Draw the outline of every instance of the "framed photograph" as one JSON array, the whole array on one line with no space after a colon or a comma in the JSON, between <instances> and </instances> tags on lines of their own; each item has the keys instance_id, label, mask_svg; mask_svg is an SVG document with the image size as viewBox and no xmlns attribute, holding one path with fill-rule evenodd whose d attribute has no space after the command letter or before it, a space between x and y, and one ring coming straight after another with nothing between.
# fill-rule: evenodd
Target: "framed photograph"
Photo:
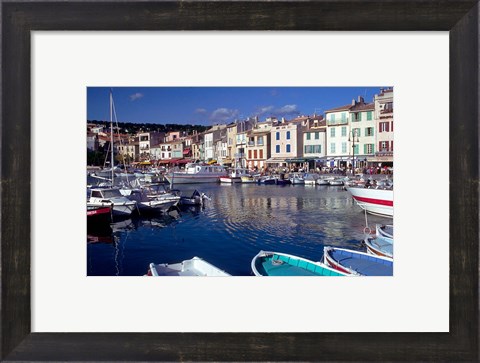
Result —
<instances>
[{"instance_id":1,"label":"framed photograph","mask_svg":"<svg viewBox=\"0 0 480 363\"><path fill-rule=\"evenodd\" d=\"M467 1L317 2L124 2L118 3L2 1L2 247L2 360L31 361L75 360L79 361L332 360L478 360L478 1ZM163 88L207 87L211 90L239 87L293 87L362 87L367 95L370 86L395 87L395 158L395 226L399 242L394 276L352 279L262 278L247 276L205 279L136 277L120 263L108 267L109 261L124 261L124 249L95 264L88 258L85 243L85 126L89 97L104 99L92 91L128 87L127 101L134 103L148 93L134 87ZM348 168L348 158L333 160L332 168ZM351 106L373 112L359 97ZM182 231L177 227L175 244L181 250ZM241 264L232 264L240 275L248 275ZM366 157L355 165L368 166ZM208 109L198 104L199 113Z\"/></svg>"}]
</instances>

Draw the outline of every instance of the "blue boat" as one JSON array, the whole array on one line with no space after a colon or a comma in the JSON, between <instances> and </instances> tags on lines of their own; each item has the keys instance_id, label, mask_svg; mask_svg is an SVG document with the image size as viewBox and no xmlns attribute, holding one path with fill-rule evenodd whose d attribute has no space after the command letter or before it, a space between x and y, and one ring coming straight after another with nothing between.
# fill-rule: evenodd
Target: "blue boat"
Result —
<instances>
[{"instance_id":1,"label":"blue boat","mask_svg":"<svg viewBox=\"0 0 480 363\"><path fill-rule=\"evenodd\" d=\"M367 235L364 240L368 253L375 255L386 257L393 258L393 239L385 237L372 237Z\"/></svg>"},{"instance_id":2,"label":"blue boat","mask_svg":"<svg viewBox=\"0 0 480 363\"><path fill-rule=\"evenodd\" d=\"M340 272L354 275L373 276L393 276L393 259L387 257L375 256L367 253L345 249L330 247L325 246L324 249L323 263Z\"/></svg>"},{"instance_id":3,"label":"blue boat","mask_svg":"<svg viewBox=\"0 0 480 363\"><path fill-rule=\"evenodd\" d=\"M346 274L335 270L320 262L315 262L296 256L277 252L261 251L252 259L251 265L252 271L255 276L345 276Z\"/></svg>"}]
</instances>

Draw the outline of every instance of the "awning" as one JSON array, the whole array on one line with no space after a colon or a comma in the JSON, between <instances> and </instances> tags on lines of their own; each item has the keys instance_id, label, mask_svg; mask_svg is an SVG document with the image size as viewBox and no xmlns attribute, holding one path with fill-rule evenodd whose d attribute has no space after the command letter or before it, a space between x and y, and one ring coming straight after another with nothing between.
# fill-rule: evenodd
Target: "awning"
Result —
<instances>
[{"instance_id":1,"label":"awning","mask_svg":"<svg viewBox=\"0 0 480 363\"><path fill-rule=\"evenodd\" d=\"M140 162L139 165L151 165L151 162L149 161L142 161L144 162Z\"/></svg>"},{"instance_id":2,"label":"awning","mask_svg":"<svg viewBox=\"0 0 480 363\"><path fill-rule=\"evenodd\" d=\"M158 163L159 164L166 164L170 163L170 160L164 159L163 160L159 160Z\"/></svg>"},{"instance_id":3,"label":"awning","mask_svg":"<svg viewBox=\"0 0 480 363\"><path fill-rule=\"evenodd\" d=\"M211 165L217 163L217 160L211 160L206 164Z\"/></svg>"},{"instance_id":4,"label":"awning","mask_svg":"<svg viewBox=\"0 0 480 363\"><path fill-rule=\"evenodd\" d=\"M187 148L183 150L183 155L186 155L190 153L190 148Z\"/></svg>"},{"instance_id":5,"label":"awning","mask_svg":"<svg viewBox=\"0 0 480 363\"><path fill-rule=\"evenodd\" d=\"M284 160L288 163L298 163L305 162L308 160L305 158L292 158Z\"/></svg>"},{"instance_id":6,"label":"awning","mask_svg":"<svg viewBox=\"0 0 480 363\"><path fill-rule=\"evenodd\" d=\"M265 163L269 163L273 164L278 163L284 163L286 162L284 158L270 158L266 160Z\"/></svg>"}]
</instances>

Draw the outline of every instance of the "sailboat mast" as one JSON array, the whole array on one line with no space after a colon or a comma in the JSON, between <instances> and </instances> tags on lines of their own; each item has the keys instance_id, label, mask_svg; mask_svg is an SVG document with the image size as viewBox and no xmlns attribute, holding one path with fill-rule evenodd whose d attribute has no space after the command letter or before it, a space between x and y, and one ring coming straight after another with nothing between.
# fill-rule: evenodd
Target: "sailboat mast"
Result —
<instances>
[{"instance_id":1,"label":"sailboat mast","mask_svg":"<svg viewBox=\"0 0 480 363\"><path fill-rule=\"evenodd\" d=\"M114 185L114 146L113 127L113 99L112 92L110 89L110 117L111 137L111 168L112 178L111 177L112 184L112 188Z\"/></svg>"}]
</instances>

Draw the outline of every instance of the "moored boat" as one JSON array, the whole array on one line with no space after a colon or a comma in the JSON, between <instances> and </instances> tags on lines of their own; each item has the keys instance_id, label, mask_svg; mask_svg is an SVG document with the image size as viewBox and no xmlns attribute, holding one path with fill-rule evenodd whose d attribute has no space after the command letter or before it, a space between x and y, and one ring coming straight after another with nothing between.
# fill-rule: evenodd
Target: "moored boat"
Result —
<instances>
[{"instance_id":1,"label":"moored boat","mask_svg":"<svg viewBox=\"0 0 480 363\"><path fill-rule=\"evenodd\" d=\"M130 200L121 194L119 188L92 188L90 191L90 196L87 205L101 207L111 207L114 216L129 216L136 210L137 206L136 202Z\"/></svg>"},{"instance_id":2,"label":"moored boat","mask_svg":"<svg viewBox=\"0 0 480 363\"><path fill-rule=\"evenodd\" d=\"M304 181L305 185L315 185L317 181L318 177L319 178L318 174L310 173L308 173L304 175Z\"/></svg>"},{"instance_id":3,"label":"moored boat","mask_svg":"<svg viewBox=\"0 0 480 363\"><path fill-rule=\"evenodd\" d=\"M296 185L303 185L305 184L305 180L302 174L296 173L295 173L291 175L289 179L291 183L291 184Z\"/></svg>"},{"instance_id":4,"label":"moored boat","mask_svg":"<svg viewBox=\"0 0 480 363\"><path fill-rule=\"evenodd\" d=\"M218 182L220 177L228 176L225 168L221 166L215 165L207 165L195 163L191 163L186 165L185 171L175 171L165 174L165 178L171 185L176 184L206 183L213 183Z\"/></svg>"},{"instance_id":5,"label":"moored boat","mask_svg":"<svg viewBox=\"0 0 480 363\"><path fill-rule=\"evenodd\" d=\"M179 263L170 264L166 263L158 264L150 263L147 275L150 276L231 276L231 275L199 257L193 257L192 259L183 261Z\"/></svg>"},{"instance_id":6,"label":"moored boat","mask_svg":"<svg viewBox=\"0 0 480 363\"><path fill-rule=\"evenodd\" d=\"M355 201L359 207L365 210L371 214L383 216L393 217L393 190L389 189L378 189L359 187L347 187L346 189L352 196Z\"/></svg>"},{"instance_id":7,"label":"moored boat","mask_svg":"<svg viewBox=\"0 0 480 363\"><path fill-rule=\"evenodd\" d=\"M393 259L385 257L377 256L362 252L339 248L325 246L324 249L323 262L335 270L345 273L354 275L373 276L393 276Z\"/></svg>"},{"instance_id":8,"label":"moored boat","mask_svg":"<svg viewBox=\"0 0 480 363\"><path fill-rule=\"evenodd\" d=\"M225 176L222 176L219 178L221 183L228 183L226 184L238 183L242 182L242 177L249 177L250 175L248 169L247 169L238 168L234 169Z\"/></svg>"},{"instance_id":9,"label":"moored boat","mask_svg":"<svg viewBox=\"0 0 480 363\"><path fill-rule=\"evenodd\" d=\"M366 236L364 240L368 253L379 256L391 258L393 259L393 240L389 238L383 237L374 237Z\"/></svg>"},{"instance_id":10,"label":"moored boat","mask_svg":"<svg viewBox=\"0 0 480 363\"><path fill-rule=\"evenodd\" d=\"M110 222L111 222L111 215L112 213L111 206L106 206L92 205L89 203L87 203L87 222L90 223L106 224Z\"/></svg>"},{"instance_id":11,"label":"moored boat","mask_svg":"<svg viewBox=\"0 0 480 363\"><path fill-rule=\"evenodd\" d=\"M346 274L335 270L320 262L316 262L300 257L279 252L261 251L252 259L251 266L252 271L255 276L345 276Z\"/></svg>"},{"instance_id":12,"label":"moored boat","mask_svg":"<svg viewBox=\"0 0 480 363\"><path fill-rule=\"evenodd\" d=\"M388 238L393 239L394 232L393 231L393 225L388 225L376 224L376 233L377 237L384 237Z\"/></svg>"},{"instance_id":13,"label":"moored boat","mask_svg":"<svg viewBox=\"0 0 480 363\"><path fill-rule=\"evenodd\" d=\"M203 204L205 199L211 199L204 194L205 193L201 193L197 190L194 190L194 191L191 196L181 196L180 198L179 205L186 206L190 206L201 205Z\"/></svg>"}]
</instances>

